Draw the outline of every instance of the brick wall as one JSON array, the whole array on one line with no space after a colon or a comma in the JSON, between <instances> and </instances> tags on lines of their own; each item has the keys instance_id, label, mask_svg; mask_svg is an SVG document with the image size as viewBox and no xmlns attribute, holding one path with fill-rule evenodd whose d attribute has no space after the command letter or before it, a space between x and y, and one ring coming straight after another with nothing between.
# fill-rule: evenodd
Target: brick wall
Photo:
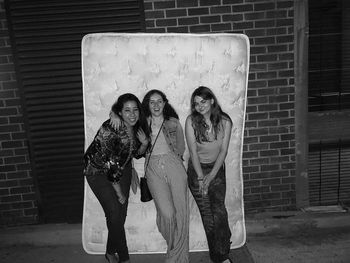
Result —
<instances>
[{"instance_id":1,"label":"brick wall","mask_svg":"<svg viewBox=\"0 0 350 263\"><path fill-rule=\"evenodd\" d=\"M249 36L251 44L251 59L248 92L248 99L243 158L245 208L247 212L289 210L295 208L295 161L294 108L293 47L293 0L179 0L175 1L163 0L144 0L146 24L147 32L164 32L197 33L220 32L243 33ZM0 225L8 225L37 222L38 216L35 189L31 172L25 130L22 116L19 91L17 86L7 28L3 0L0 0L0 142Z\"/></svg>"},{"instance_id":2,"label":"brick wall","mask_svg":"<svg viewBox=\"0 0 350 263\"><path fill-rule=\"evenodd\" d=\"M247 212L276 211L295 209L295 144L294 113L294 68L293 1L286 0L190 0L164 1L144 0L146 24L147 32L160 33L170 32L187 33L206 33L210 32L243 33L249 37L251 45L250 69L248 89L248 97L243 159L244 193L245 208Z\"/></svg>"},{"instance_id":3,"label":"brick wall","mask_svg":"<svg viewBox=\"0 0 350 263\"><path fill-rule=\"evenodd\" d=\"M26 137L26 133L24 128L19 91L17 85L11 48L8 34L6 18L4 7L4 1L0 0L0 225L12 225L37 222L37 212L36 199L33 181L31 174L29 156Z\"/></svg>"}]
</instances>

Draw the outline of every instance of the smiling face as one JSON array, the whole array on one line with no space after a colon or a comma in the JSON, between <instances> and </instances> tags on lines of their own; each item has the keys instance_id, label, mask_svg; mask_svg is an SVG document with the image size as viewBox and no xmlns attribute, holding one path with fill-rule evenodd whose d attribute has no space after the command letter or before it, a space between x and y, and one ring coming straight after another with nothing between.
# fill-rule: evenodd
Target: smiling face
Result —
<instances>
[{"instance_id":1,"label":"smiling face","mask_svg":"<svg viewBox=\"0 0 350 263\"><path fill-rule=\"evenodd\" d=\"M211 99L206 100L199 96L195 96L194 99L194 104L195 110L199 113L204 116L210 116L211 112L211 107L215 100Z\"/></svg>"},{"instance_id":2,"label":"smiling face","mask_svg":"<svg viewBox=\"0 0 350 263\"><path fill-rule=\"evenodd\" d=\"M152 116L154 117L158 117L163 115L163 108L164 110L165 103L161 95L157 93L154 93L154 94L150 96L149 104L149 108Z\"/></svg>"},{"instance_id":3,"label":"smiling face","mask_svg":"<svg viewBox=\"0 0 350 263\"><path fill-rule=\"evenodd\" d=\"M140 114L138 106L137 108L137 103L134 101L128 101L126 102L125 102L122 109L120 113L121 118L123 119L126 125L130 126L134 126L137 122L139 119L139 114Z\"/></svg>"}]
</instances>

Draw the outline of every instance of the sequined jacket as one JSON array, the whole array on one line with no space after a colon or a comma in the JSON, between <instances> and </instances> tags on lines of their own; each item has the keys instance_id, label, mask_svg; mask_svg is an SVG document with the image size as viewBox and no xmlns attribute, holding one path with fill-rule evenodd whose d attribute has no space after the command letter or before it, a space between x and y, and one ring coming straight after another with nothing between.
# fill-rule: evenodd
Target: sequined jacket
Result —
<instances>
[{"instance_id":1,"label":"sequined jacket","mask_svg":"<svg viewBox=\"0 0 350 263\"><path fill-rule=\"evenodd\" d=\"M89 146L84 155L84 176L95 175L102 175L107 176L110 181L118 182L122 174L123 167L134 157L137 158L142 157L138 154L138 150L141 144L138 140L132 140L127 133L127 128L124 124L120 129L116 130L109 124L109 120L106 120L99 129L92 142ZM131 151L131 155L128 159L130 149Z\"/></svg>"}]
</instances>

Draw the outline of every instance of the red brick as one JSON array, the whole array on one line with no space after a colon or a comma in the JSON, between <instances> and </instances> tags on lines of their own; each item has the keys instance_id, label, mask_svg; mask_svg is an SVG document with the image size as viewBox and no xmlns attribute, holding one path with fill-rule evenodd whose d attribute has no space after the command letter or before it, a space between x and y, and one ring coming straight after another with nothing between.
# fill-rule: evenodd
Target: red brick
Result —
<instances>
[{"instance_id":1,"label":"red brick","mask_svg":"<svg viewBox=\"0 0 350 263\"><path fill-rule=\"evenodd\" d=\"M200 19L200 21L198 22L203 23L216 23L221 21L221 17L218 15L213 15L209 16L201 16Z\"/></svg>"},{"instance_id":2,"label":"red brick","mask_svg":"<svg viewBox=\"0 0 350 263\"><path fill-rule=\"evenodd\" d=\"M208 6L219 5L221 4L221 0L200 0L199 3L200 6Z\"/></svg>"},{"instance_id":3,"label":"red brick","mask_svg":"<svg viewBox=\"0 0 350 263\"><path fill-rule=\"evenodd\" d=\"M261 165L261 167L260 167L262 172L267 171L273 171L278 170L280 169L280 165L278 164L270 164L268 165Z\"/></svg>"},{"instance_id":4,"label":"red brick","mask_svg":"<svg viewBox=\"0 0 350 263\"><path fill-rule=\"evenodd\" d=\"M226 14L222 15L222 18L223 22L228 22L232 21L230 22L242 21L243 19L243 15L241 14L232 14L226 15L228 14L224 15Z\"/></svg>"},{"instance_id":5,"label":"red brick","mask_svg":"<svg viewBox=\"0 0 350 263\"><path fill-rule=\"evenodd\" d=\"M4 116L17 115L18 113L17 109L13 107L9 108L7 108L1 109L0 107L0 116ZM2 130L1 128L0 132L2 132L6 130Z\"/></svg>"},{"instance_id":6,"label":"red brick","mask_svg":"<svg viewBox=\"0 0 350 263\"><path fill-rule=\"evenodd\" d=\"M192 25L199 24L199 18L197 17L189 17L185 18L180 18L179 17L178 22L180 26L187 25Z\"/></svg>"},{"instance_id":7,"label":"red brick","mask_svg":"<svg viewBox=\"0 0 350 263\"><path fill-rule=\"evenodd\" d=\"M229 4L239 4L243 3L243 0L223 0L223 3L224 5Z\"/></svg>"},{"instance_id":8,"label":"red brick","mask_svg":"<svg viewBox=\"0 0 350 263\"><path fill-rule=\"evenodd\" d=\"M274 178L272 179L263 179L262 181L262 185L272 185L270 186L275 185L281 184L281 179L279 178Z\"/></svg>"},{"instance_id":9,"label":"red brick","mask_svg":"<svg viewBox=\"0 0 350 263\"><path fill-rule=\"evenodd\" d=\"M293 26L294 19L293 21L293 19L277 19L276 22L276 27L289 26Z\"/></svg>"},{"instance_id":10,"label":"red brick","mask_svg":"<svg viewBox=\"0 0 350 263\"><path fill-rule=\"evenodd\" d=\"M253 27L253 23L251 22L234 22L233 27L236 30L241 30L251 28Z\"/></svg>"},{"instance_id":11,"label":"red brick","mask_svg":"<svg viewBox=\"0 0 350 263\"><path fill-rule=\"evenodd\" d=\"M251 53L251 55L256 54L265 54L266 52L266 47L262 46L258 46L260 47L251 47L250 51ZM267 65L263 64L250 64L250 71L262 71L260 70L266 71L267 67Z\"/></svg>"},{"instance_id":12,"label":"red brick","mask_svg":"<svg viewBox=\"0 0 350 263\"><path fill-rule=\"evenodd\" d=\"M199 25L197 26L190 26L189 28L191 33L201 33L210 32L210 25Z\"/></svg>"},{"instance_id":13,"label":"red brick","mask_svg":"<svg viewBox=\"0 0 350 263\"><path fill-rule=\"evenodd\" d=\"M177 4L177 7L194 7L198 6L198 0L176 0Z\"/></svg>"},{"instance_id":14,"label":"red brick","mask_svg":"<svg viewBox=\"0 0 350 263\"><path fill-rule=\"evenodd\" d=\"M156 20L156 26L159 27L175 26L177 25L177 20L175 19L160 19Z\"/></svg>"},{"instance_id":15,"label":"red brick","mask_svg":"<svg viewBox=\"0 0 350 263\"><path fill-rule=\"evenodd\" d=\"M166 29L164 28L149 28L145 31L147 31L147 33L165 33L166 31Z\"/></svg>"},{"instance_id":16,"label":"red brick","mask_svg":"<svg viewBox=\"0 0 350 263\"><path fill-rule=\"evenodd\" d=\"M208 15L209 13L209 8L189 8L188 11L188 15L191 16L204 15Z\"/></svg>"},{"instance_id":17,"label":"red brick","mask_svg":"<svg viewBox=\"0 0 350 263\"><path fill-rule=\"evenodd\" d=\"M278 1L277 3L277 7L278 9L287 8L293 8L294 4L294 1L290 0L292 1Z\"/></svg>"},{"instance_id":18,"label":"red brick","mask_svg":"<svg viewBox=\"0 0 350 263\"><path fill-rule=\"evenodd\" d=\"M287 50L287 45L272 45L274 46L269 46L267 47L268 53L281 52L286 52Z\"/></svg>"},{"instance_id":19,"label":"red brick","mask_svg":"<svg viewBox=\"0 0 350 263\"><path fill-rule=\"evenodd\" d=\"M286 28L267 28L266 30L266 34L267 36L278 35L286 35L287 33L287 32ZM278 39L278 36L275 38Z\"/></svg>"},{"instance_id":20,"label":"red brick","mask_svg":"<svg viewBox=\"0 0 350 263\"><path fill-rule=\"evenodd\" d=\"M6 196L1 196L0 198L1 202L6 203L16 202L21 201L21 195L10 195Z\"/></svg>"},{"instance_id":21,"label":"red brick","mask_svg":"<svg viewBox=\"0 0 350 263\"><path fill-rule=\"evenodd\" d=\"M145 11L145 18L148 19L164 18L164 12L162 11Z\"/></svg>"},{"instance_id":22,"label":"red brick","mask_svg":"<svg viewBox=\"0 0 350 263\"><path fill-rule=\"evenodd\" d=\"M26 171L18 171L16 172L10 172L7 174L7 178L10 179L19 179L28 178L28 175Z\"/></svg>"},{"instance_id":23,"label":"red brick","mask_svg":"<svg viewBox=\"0 0 350 263\"><path fill-rule=\"evenodd\" d=\"M1 145L3 149L5 149L18 148L23 146L23 142L21 141L4 141L6 142L2 142Z\"/></svg>"},{"instance_id":24,"label":"red brick","mask_svg":"<svg viewBox=\"0 0 350 263\"><path fill-rule=\"evenodd\" d=\"M154 9L160 9L175 8L175 2L177 1L172 0L174 1L156 1L153 3L154 7Z\"/></svg>"},{"instance_id":25,"label":"red brick","mask_svg":"<svg viewBox=\"0 0 350 263\"><path fill-rule=\"evenodd\" d=\"M275 20L271 19L272 20L262 20L256 21L254 22L255 28L268 28L275 27L276 23Z\"/></svg>"},{"instance_id":26,"label":"red brick","mask_svg":"<svg viewBox=\"0 0 350 263\"><path fill-rule=\"evenodd\" d=\"M240 5L233 5L232 8L232 12L235 13L242 12L246 12L253 11L253 5L251 4L244 4Z\"/></svg>"},{"instance_id":27,"label":"red brick","mask_svg":"<svg viewBox=\"0 0 350 263\"><path fill-rule=\"evenodd\" d=\"M211 31L213 32L226 31L230 31L231 29L231 24L229 23L221 23L219 24L211 24Z\"/></svg>"},{"instance_id":28,"label":"red brick","mask_svg":"<svg viewBox=\"0 0 350 263\"><path fill-rule=\"evenodd\" d=\"M165 13L167 18L170 18L183 17L187 15L187 10L185 9L170 9L165 11L167 13Z\"/></svg>"},{"instance_id":29,"label":"red brick","mask_svg":"<svg viewBox=\"0 0 350 263\"><path fill-rule=\"evenodd\" d=\"M267 11L266 14L266 18L287 18L288 16L288 14L286 10L275 10L271 11Z\"/></svg>"},{"instance_id":30,"label":"red brick","mask_svg":"<svg viewBox=\"0 0 350 263\"><path fill-rule=\"evenodd\" d=\"M180 27L168 27L167 30L168 33L187 33L189 32L189 28L187 26L184 26Z\"/></svg>"},{"instance_id":31,"label":"red brick","mask_svg":"<svg viewBox=\"0 0 350 263\"><path fill-rule=\"evenodd\" d=\"M28 202L20 202L12 203L12 209L18 209L29 208L33 208L33 203L30 201L26 201Z\"/></svg>"},{"instance_id":32,"label":"red brick","mask_svg":"<svg viewBox=\"0 0 350 263\"><path fill-rule=\"evenodd\" d=\"M231 13L231 6L214 6L216 7L211 7L210 9L210 13L213 14L220 14Z\"/></svg>"},{"instance_id":33,"label":"red brick","mask_svg":"<svg viewBox=\"0 0 350 263\"><path fill-rule=\"evenodd\" d=\"M146 11L153 10L153 3L144 2L143 7L144 5L144 10Z\"/></svg>"},{"instance_id":34,"label":"red brick","mask_svg":"<svg viewBox=\"0 0 350 263\"><path fill-rule=\"evenodd\" d=\"M10 188L10 191L11 195L26 193L32 192L31 191L29 187L13 187L15 188Z\"/></svg>"}]
</instances>

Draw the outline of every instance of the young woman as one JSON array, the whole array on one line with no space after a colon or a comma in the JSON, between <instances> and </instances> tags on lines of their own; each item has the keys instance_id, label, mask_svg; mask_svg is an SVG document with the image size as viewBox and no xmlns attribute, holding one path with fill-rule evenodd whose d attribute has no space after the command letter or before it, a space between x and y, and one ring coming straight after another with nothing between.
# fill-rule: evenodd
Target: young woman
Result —
<instances>
[{"instance_id":1,"label":"young woman","mask_svg":"<svg viewBox=\"0 0 350 263\"><path fill-rule=\"evenodd\" d=\"M84 174L89 185L99 201L105 213L108 232L108 236L105 257L109 263L125 262L129 262L129 255L126 241L124 225L127 213L128 199L131 181L132 171L131 159L142 155L146 151L149 141L148 128L146 119L143 113L141 103L135 95L127 93L120 96L117 101L111 108L123 122L119 129L114 129L110 124L109 120L105 121L99 129L93 141L84 154ZM116 252L119 257L119 262L116 254Z\"/></svg>"},{"instance_id":2,"label":"young woman","mask_svg":"<svg viewBox=\"0 0 350 263\"><path fill-rule=\"evenodd\" d=\"M187 176L182 157L185 150L185 144L183 130L178 119L178 115L168 101L165 94L158 90L150 90L141 102L151 130L151 143L153 147L152 151L146 153L146 163L148 162L146 170L147 180L149 188L154 200L157 212L157 225L160 232L166 241L167 245L167 250L166 263L189 263L189 220L188 199Z\"/></svg>"},{"instance_id":3,"label":"young woman","mask_svg":"<svg viewBox=\"0 0 350 263\"><path fill-rule=\"evenodd\" d=\"M230 241L231 233L229 228L227 211L225 205L226 182L224 161L227 154L231 134L232 122L230 118L226 113L222 111L214 94L208 87L201 86L193 92L191 99L191 114L187 117L185 127L185 133L190 155L190 159L188 165L188 183L192 194L198 206L201 216L208 243L210 257L212 261L216 263L227 262L232 262L229 256L230 250Z\"/></svg>"},{"instance_id":4,"label":"young woman","mask_svg":"<svg viewBox=\"0 0 350 263\"><path fill-rule=\"evenodd\" d=\"M166 96L162 91L154 89L147 92L142 102L142 106L150 128L151 145L146 153L145 164L145 172L147 179L148 186L153 197L157 212L156 224L167 244L166 263L189 263L189 221L187 177L186 171L183 164L182 156L185 150L185 144L183 130L179 121L178 116L174 108L170 105ZM117 128L121 123L118 117L111 111L111 124Z\"/></svg>"}]
</instances>

